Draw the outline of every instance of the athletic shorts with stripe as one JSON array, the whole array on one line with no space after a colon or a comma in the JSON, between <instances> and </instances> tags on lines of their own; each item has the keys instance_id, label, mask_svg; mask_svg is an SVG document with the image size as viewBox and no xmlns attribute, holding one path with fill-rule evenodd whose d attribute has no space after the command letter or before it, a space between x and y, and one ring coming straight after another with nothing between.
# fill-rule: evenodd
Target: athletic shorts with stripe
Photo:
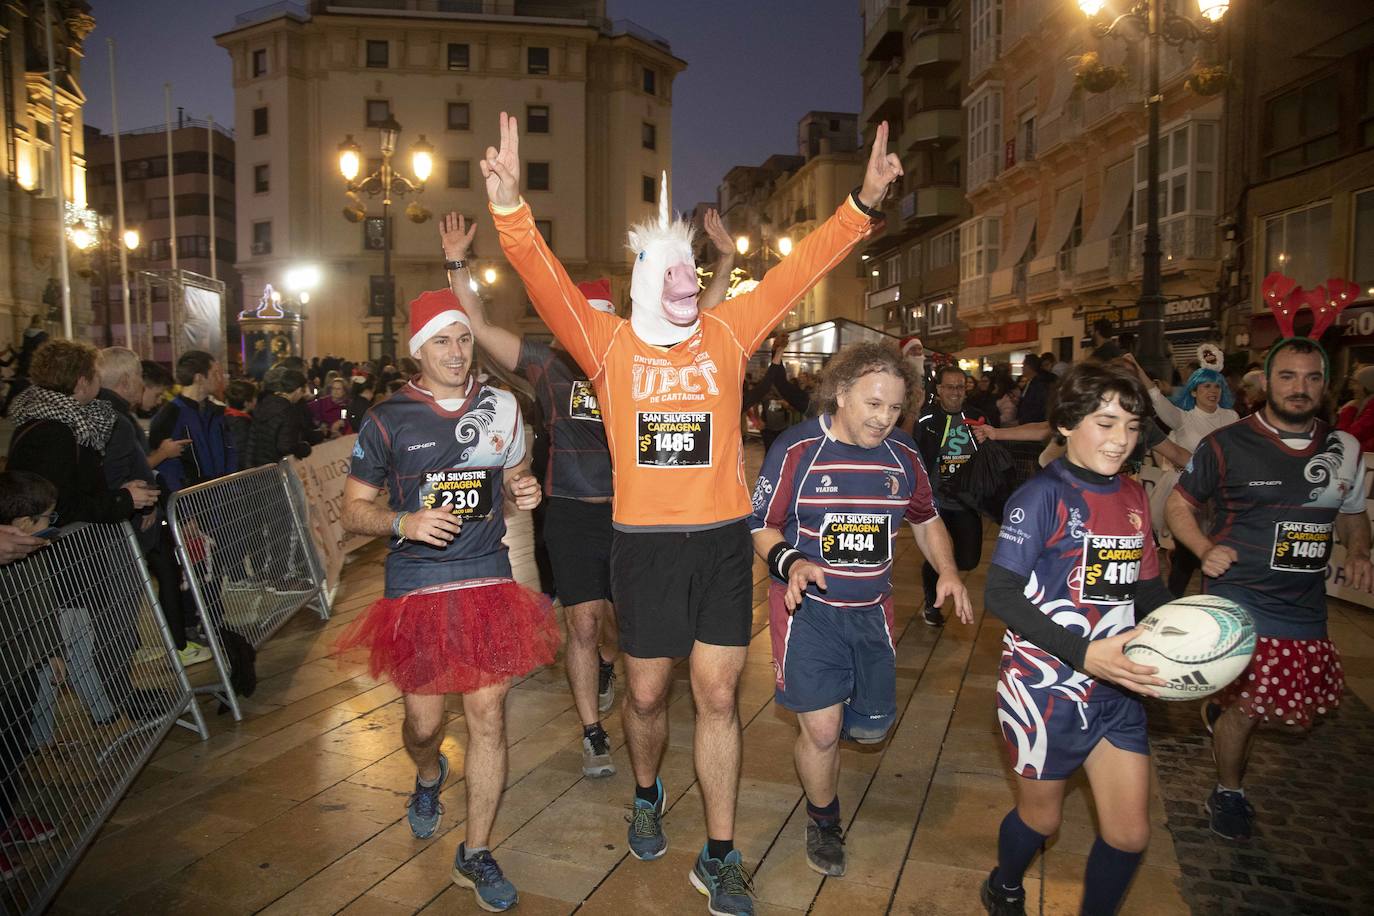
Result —
<instances>
[{"instance_id":1,"label":"athletic shorts with stripe","mask_svg":"<svg viewBox=\"0 0 1374 916\"><path fill-rule=\"evenodd\" d=\"M1062 780L1074 775L1101 740L1105 740L1119 749L1148 756L1149 750L1145 709L1141 701L1099 684L1091 702L1079 702L1051 689L1034 689L1004 667L997 686L997 713L1011 768L1022 777L1039 780Z\"/></svg>"},{"instance_id":2,"label":"athletic shorts with stripe","mask_svg":"<svg viewBox=\"0 0 1374 916\"><path fill-rule=\"evenodd\" d=\"M811 712L844 703L844 729L847 736L859 741L878 741L885 735L895 718L895 652L892 639L893 611L891 596L879 604L838 609L807 595L795 613L789 613L785 604L785 585L770 580L769 600L776 702L793 712Z\"/></svg>"}]
</instances>

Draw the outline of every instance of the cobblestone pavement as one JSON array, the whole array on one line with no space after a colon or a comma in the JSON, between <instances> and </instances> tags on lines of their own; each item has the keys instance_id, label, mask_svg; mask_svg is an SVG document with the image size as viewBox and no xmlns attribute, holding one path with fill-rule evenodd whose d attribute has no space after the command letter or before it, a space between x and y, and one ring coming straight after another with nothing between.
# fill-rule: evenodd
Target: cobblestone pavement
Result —
<instances>
[{"instance_id":1,"label":"cobblestone pavement","mask_svg":"<svg viewBox=\"0 0 1374 916\"><path fill-rule=\"evenodd\" d=\"M1360 698L1348 693L1337 713L1307 735L1265 730L1256 737L1246 781L1247 794L1256 810L1255 837L1244 843L1225 840L1210 833L1203 801L1215 783L1210 742L1202 728L1196 704L1156 703L1150 710L1152 742L1159 783L1180 870L1180 889L1194 913L1335 914L1374 913L1374 782L1374 714Z\"/></svg>"}]
</instances>

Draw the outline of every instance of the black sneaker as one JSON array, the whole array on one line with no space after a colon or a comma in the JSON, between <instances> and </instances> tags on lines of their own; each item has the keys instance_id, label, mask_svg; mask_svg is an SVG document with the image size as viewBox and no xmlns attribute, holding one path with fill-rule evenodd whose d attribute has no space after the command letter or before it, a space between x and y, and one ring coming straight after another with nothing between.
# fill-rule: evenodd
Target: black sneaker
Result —
<instances>
[{"instance_id":1,"label":"black sneaker","mask_svg":"<svg viewBox=\"0 0 1374 916\"><path fill-rule=\"evenodd\" d=\"M1226 839L1242 841L1251 839L1254 810L1242 791L1225 791L1217 787L1205 802L1205 808L1210 816L1210 828L1212 832Z\"/></svg>"},{"instance_id":2,"label":"black sneaker","mask_svg":"<svg viewBox=\"0 0 1374 916\"><path fill-rule=\"evenodd\" d=\"M986 911L992 916L1025 916L1025 893L1024 886L1013 891L1002 888L996 879L997 871L995 867L981 886L980 899Z\"/></svg>"},{"instance_id":3,"label":"black sneaker","mask_svg":"<svg viewBox=\"0 0 1374 916\"><path fill-rule=\"evenodd\" d=\"M938 628L943 626L945 622L943 615L940 609L935 607L928 607L924 609L922 616L925 623L929 626Z\"/></svg>"},{"instance_id":4,"label":"black sneaker","mask_svg":"<svg viewBox=\"0 0 1374 916\"><path fill-rule=\"evenodd\" d=\"M614 775L616 770L612 760L608 734L599 726L589 735L585 735L582 741L583 753L583 763L582 770L585 776L596 778L608 777Z\"/></svg>"},{"instance_id":5,"label":"black sneaker","mask_svg":"<svg viewBox=\"0 0 1374 916\"><path fill-rule=\"evenodd\" d=\"M845 875L846 856L842 829L838 822L822 825L808 819L806 830L806 850L808 866L814 871L822 875L836 877Z\"/></svg>"},{"instance_id":6,"label":"black sneaker","mask_svg":"<svg viewBox=\"0 0 1374 916\"><path fill-rule=\"evenodd\" d=\"M1220 703L1210 700L1206 700L1202 705L1200 711L1201 717L1205 728L1208 734L1213 734L1215 724L1222 714L1223 709Z\"/></svg>"},{"instance_id":7,"label":"black sneaker","mask_svg":"<svg viewBox=\"0 0 1374 916\"><path fill-rule=\"evenodd\" d=\"M598 709L601 714L609 712L614 702L615 694L615 688L614 683L616 676L613 663L600 661L599 666L598 689Z\"/></svg>"}]
</instances>

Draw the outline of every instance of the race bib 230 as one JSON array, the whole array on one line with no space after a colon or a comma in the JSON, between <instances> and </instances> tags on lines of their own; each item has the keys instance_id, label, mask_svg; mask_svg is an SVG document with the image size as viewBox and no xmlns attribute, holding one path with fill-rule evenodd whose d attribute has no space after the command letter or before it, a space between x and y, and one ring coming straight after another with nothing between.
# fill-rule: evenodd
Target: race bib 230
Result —
<instances>
[{"instance_id":1,"label":"race bib 230","mask_svg":"<svg viewBox=\"0 0 1374 916\"><path fill-rule=\"evenodd\" d=\"M420 491L420 508L425 509L435 508L448 509L465 521L474 521L486 518L492 511L495 476L495 470L483 468L462 470L451 469L425 473L425 479Z\"/></svg>"},{"instance_id":2,"label":"race bib 230","mask_svg":"<svg viewBox=\"0 0 1374 916\"><path fill-rule=\"evenodd\" d=\"M711 427L712 415L708 412L638 412L637 420L636 462L638 466L667 467L698 467L711 465Z\"/></svg>"}]
</instances>

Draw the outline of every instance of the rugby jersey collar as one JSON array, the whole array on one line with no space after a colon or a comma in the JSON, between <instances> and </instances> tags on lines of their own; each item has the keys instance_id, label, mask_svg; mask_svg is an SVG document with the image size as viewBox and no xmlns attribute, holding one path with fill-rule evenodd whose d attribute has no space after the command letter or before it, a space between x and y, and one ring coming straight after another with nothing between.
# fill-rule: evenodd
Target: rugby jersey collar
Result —
<instances>
[{"instance_id":1,"label":"rugby jersey collar","mask_svg":"<svg viewBox=\"0 0 1374 916\"><path fill-rule=\"evenodd\" d=\"M1309 431L1305 433L1289 434L1285 439L1285 432L1276 428L1265 419L1262 408L1246 419L1253 419L1255 427L1260 434L1270 439L1289 455L1305 457L1309 456L1317 450L1325 439L1321 421L1314 417ZM1295 447L1289 444L1289 440L1305 438L1310 435L1310 440L1305 447Z\"/></svg>"},{"instance_id":2,"label":"rugby jersey collar","mask_svg":"<svg viewBox=\"0 0 1374 916\"><path fill-rule=\"evenodd\" d=\"M482 386L477 383L473 375L469 374L467 382L467 388L462 402L456 410L448 410L434 397L433 393L418 384L421 376L417 375L408 381L406 386L403 390L410 399L423 403L438 415L449 418L457 418L466 413L470 408Z\"/></svg>"}]
</instances>

